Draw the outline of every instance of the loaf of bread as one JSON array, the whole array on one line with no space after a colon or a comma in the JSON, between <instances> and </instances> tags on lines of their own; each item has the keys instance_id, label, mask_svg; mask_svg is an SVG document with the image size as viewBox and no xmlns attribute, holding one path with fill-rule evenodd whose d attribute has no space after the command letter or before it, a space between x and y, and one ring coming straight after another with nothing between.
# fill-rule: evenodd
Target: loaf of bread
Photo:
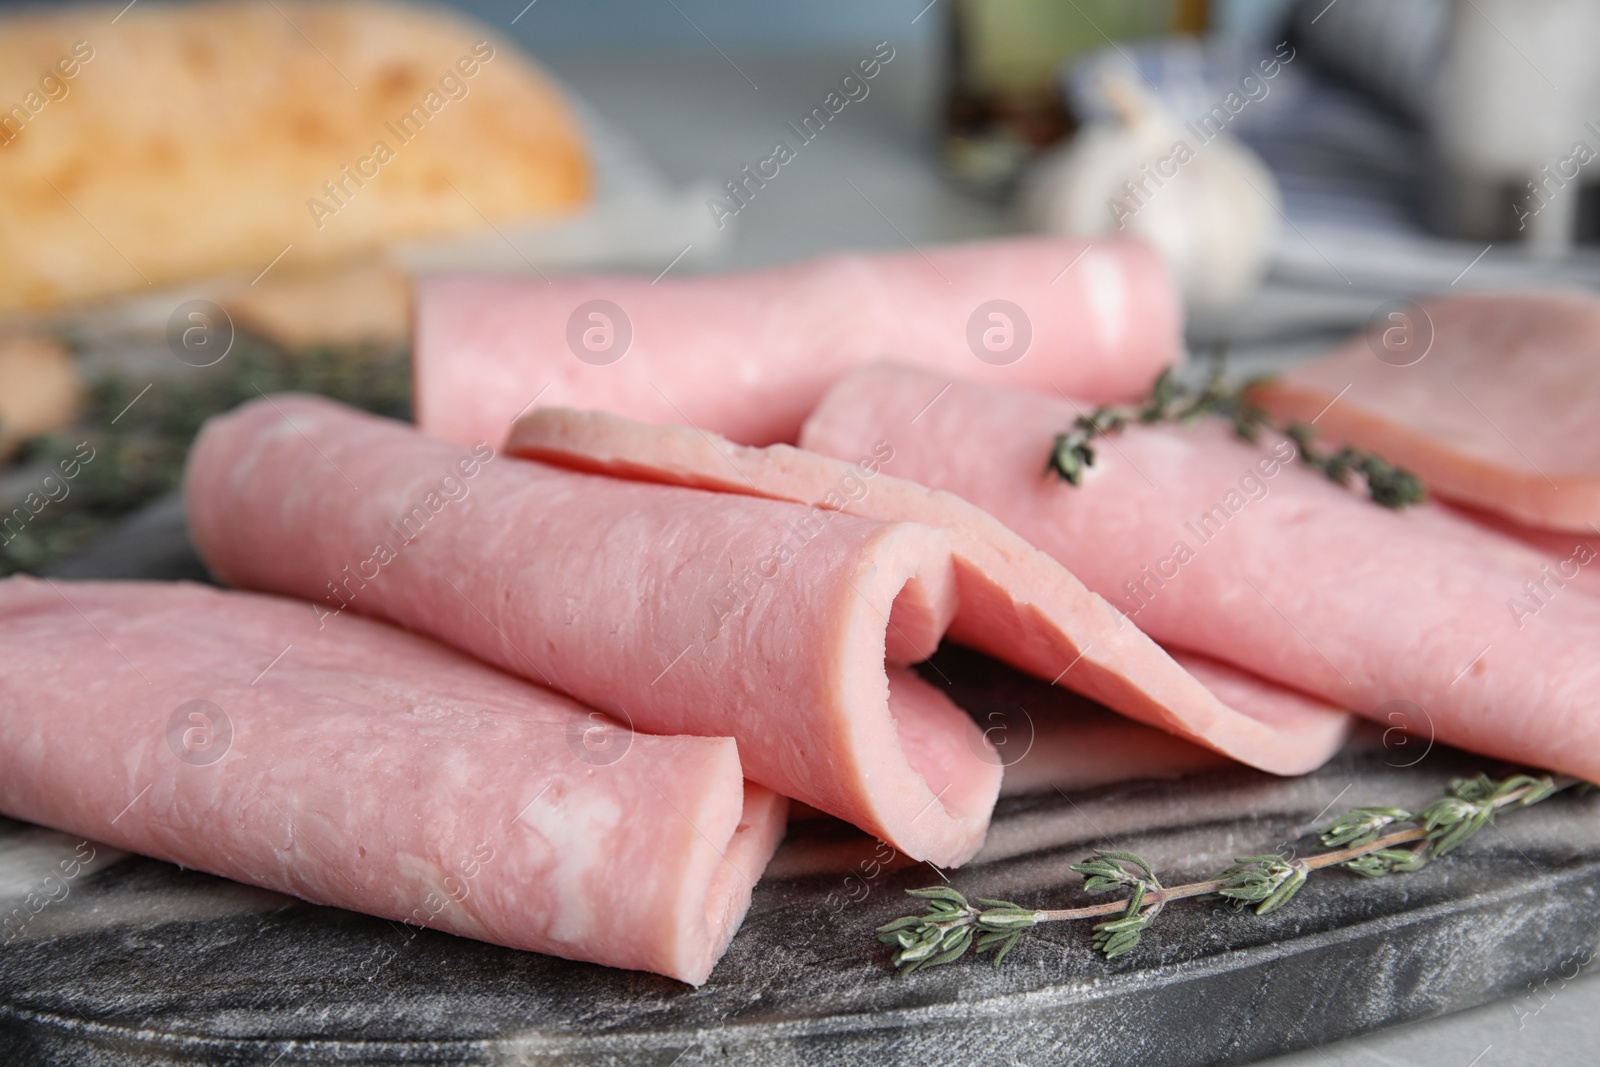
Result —
<instances>
[{"instance_id":1,"label":"loaf of bread","mask_svg":"<svg viewBox=\"0 0 1600 1067\"><path fill-rule=\"evenodd\" d=\"M52 308L223 273L250 279L270 266L298 271L361 256L392 241L478 232L571 209L589 196L589 160L578 126L557 89L528 59L479 25L437 8L359 0L210 0L194 3L79 6L0 17L0 313Z\"/></svg>"}]
</instances>

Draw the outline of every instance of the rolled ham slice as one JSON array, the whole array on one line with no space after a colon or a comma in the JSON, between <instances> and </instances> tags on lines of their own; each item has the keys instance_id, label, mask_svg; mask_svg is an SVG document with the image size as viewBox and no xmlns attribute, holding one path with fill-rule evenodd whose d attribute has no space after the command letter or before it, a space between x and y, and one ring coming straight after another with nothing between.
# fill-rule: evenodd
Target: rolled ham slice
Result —
<instances>
[{"instance_id":1,"label":"rolled ham slice","mask_svg":"<svg viewBox=\"0 0 1600 1067\"><path fill-rule=\"evenodd\" d=\"M4 814L311 901L519 948L703 983L745 914L752 888L784 832L785 800L744 780L735 743L729 738L632 735L590 709L380 622L349 616L322 626L305 603L185 584L48 583L20 577L0 582L0 805ZM400 924L391 935L396 948L416 933Z\"/></svg>"},{"instance_id":2,"label":"rolled ham slice","mask_svg":"<svg viewBox=\"0 0 1600 1067\"><path fill-rule=\"evenodd\" d=\"M468 450L318 398L284 396L262 399L209 422L190 453L186 490L192 537L214 574L232 585L305 597L322 622L349 609L389 619L602 709L646 732L737 737L744 771L753 780L858 825L914 858L952 866L969 858L981 844L1002 776L971 718L905 666L931 655L954 610L956 595L948 538L937 528L836 516L824 523L793 503L607 478L495 455L486 444Z\"/></svg>"},{"instance_id":3,"label":"rolled ham slice","mask_svg":"<svg viewBox=\"0 0 1600 1067\"><path fill-rule=\"evenodd\" d=\"M952 547L958 599L946 636L1040 678L1088 696L1132 718L1264 770L1282 774L1304 773L1321 765L1338 749L1349 729L1350 717L1325 703L1269 683L1208 656L1180 652L1176 660L1068 571L992 517L956 496L884 473L915 471L901 462L896 434L857 440L829 456L780 444L761 448L740 446L689 427L650 426L603 413L539 409L518 419L506 446L512 453L578 469L737 494L755 494L805 504L815 517L844 513L885 521L913 522L945 531ZM934 401L946 379L922 398Z\"/></svg>"},{"instance_id":4,"label":"rolled ham slice","mask_svg":"<svg viewBox=\"0 0 1600 1067\"><path fill-rule=\"evenodd\" d=\"M594 276L545 280L500 276L441 276L420 280L415 294L415 399L418 423L429 434L461 444L502 442L514 416L534 404L600 409L648 422L690 424L744 443L792 441L807 414L833 381L866 362L890 355L948 373L1111 400L1139 395L1162 368L1181 359L1181 303L1158 257L1145 245L1122 239L1051 238L1009 239L898 254L837 256L777 269L701 278Z\"/></svg>"},{"instance_id":5,"label":"rolled ham slice","mask_svg":"<svg viewBox=\"0 0 1600 1067\"><path fill-rule=\"evenodd\" d=\"M1074 487L1043 472L1055 437L1082 409L1065 399L941 379L909 368L878 366L857 373L834 390L806 424L804 444L834 456L854 456L877 440L894 441L896 472L947 489L989 511L1067 566L1158 640L1227 662L1383 721L1405 700L1415 728L1462 748L1594 779L1600 767L1600 601L1578 593L1549 599L1533 618L1517 618L1507 604L1547 562L1537 551L1478 527L1436 505L1389 511L1295 462L1289 441L1245 444L1219 419L1189 428L1135 426L1102 444L1082 486Z\"/></svg>"},{"instance_id":6,"label":"rolled ham slice","mask_svg":"<svg viewBox=\"0 0 1600 1067\"><path fill-rule=\"evenodd\" d=\"M1501 515L1528 526L1592 534L1600 520L1600 438L1594 415L1600 408L1600 299L1564 294L1470 295L1421 303L1403 322L1386 322L1322 358L1296 367L1256 389L1252 397L1281 417L1315 422L1319 435L1334 443L1352 443L1413 471L1437 496ZM1391 334L1392 347L1384 347L1384 332Z\"/></svg>"}]
</instances>

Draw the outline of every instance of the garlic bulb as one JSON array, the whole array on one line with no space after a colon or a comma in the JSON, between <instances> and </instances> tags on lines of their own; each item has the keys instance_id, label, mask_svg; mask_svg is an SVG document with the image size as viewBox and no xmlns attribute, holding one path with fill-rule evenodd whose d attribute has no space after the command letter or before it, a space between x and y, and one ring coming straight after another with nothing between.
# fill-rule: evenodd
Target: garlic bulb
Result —
<instances>
[{"instance_id":1,"label":"garlic bulb","mask_svg":"<svg viewBox=\"0 0 1600 1067\"><path fill-rule=\"evenodd\" d=\"M1224 131L1194 123L1180 124L1146 91L1129 83L1107 85L1119 120L1085 125L1069 144L1037 163L1023 198L1023 214L1032 228L1085 237L1121 233L1143 238L1161 253L1191 307L1216 308L1233 304L1259 285L1281 220L1281 196L1273 176L1255 153Z\"/></svg>"}]
</instances>

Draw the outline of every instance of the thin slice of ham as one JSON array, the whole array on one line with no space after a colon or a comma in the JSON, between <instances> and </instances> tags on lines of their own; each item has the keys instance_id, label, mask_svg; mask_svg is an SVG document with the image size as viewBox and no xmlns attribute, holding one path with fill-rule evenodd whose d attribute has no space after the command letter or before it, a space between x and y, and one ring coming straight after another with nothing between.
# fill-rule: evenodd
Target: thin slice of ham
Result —
<instances>
[{"instance_id":1,"label":"thin slice of ham","mask_svg":"<svg viewBox=\"0 0 1600 1067\"><path fill-rule=\"evenodd\" d=\"M506 447L513 453L575 468L642 480L801 502L819 518L842 512L883 521L907 521L944 530L952 543L958 602L946 636L1040 678L1082 693L1126 715L1263 769L1283 774L1303 773L1322 765L1337 749L1349 730L1350 717L1324 703L1268 683L1207 656L1181 653L1176 660L1059 564L987 514L954 495L882 473L886 467L905 474L896 434L856 440L833 457L784 445L756 448L738 445L688 427L650 426L603 413L546 409L519 418ZM922 399L936 400L937 388Z\"/></svg>"},{"instance_id":2,"label":"thin slice of ham","mask_svg":"<svg viewBox=\"0 0 1600 1067\"><path fill-rule=\"evenodd\" d=\"M305 603L187 584L49 583L19 577L0 582L0 812L296 897L514 947L703 983L741 921L753 886L784 833L785 800L744 778L733 739L631 734L590 709L383 623L349 616L322 627ZM396 925L395 948L416 933Z\"/></svg>"},{"instance_id":3,"label":"thin slice of ham","mask_svg":"<svg viewBox=\"0 0 1600 1067\"><path fill-rule=\"evenodd\" d=\"M185 490L193 541L217 577L233 585L306 597L324 619L346 607L402 624L657 733L734 736L749 778L857 825L917 859L951 866L967 860L981 845L1002 776L971 718L905 666L931 655L955 608L956 588L947 536L927 526L834 516L822 523L796 504L583 474L496 455L487 445L469 451L316 397L265 397L208 423L191 451Z\"/></svg>"},{"instance_id":4,"label":"thin slice of ham","mask_svg":"<svg viewBox=\"0 0 1600 1067\"><path fill-rule=\"evenodd\" d=\"M1506 606L1546 561L1537 553L1432 504L1391 512L1299 465L1287 440L1246 445L1219 419L1191 428L1135 426L1096 445L1097 459L1078 488L1043 473L1054 439L1083 409L1065 399L965 383L887 365L861 371L835 389L806 425L805 444L835 456L854 456L880 438L894 441L897 472L955 492L998 516L1124 610L1156 639L1216 658L1383 720L1401 700L1421 708L1411 719L1442 741L1494 756L1595 779L1600 772L1600 601L1581 595L1556 597L1521 627Z\"/></svg>"},{"instance_id":5,"label":"thin slice of ham","mask_svg":"<svg viewBox=\"0 0 1600 1067\"><path fill-rule=\"evenodd\" d=\"M1500 515L1454 504L1452 510L1472 522L1525 545L1537 552L1546 559L1536 572L1527 573L1519 594L1508 600L1508 609L1520 621L1537 613L1549 601L1569 589L1591 596L1600 596L1600 528L1586 534L1528 527Z\"/></svg>"},{"instance_id":6,"label":"thin slice of ham","mask_svg":"<svg viewBox=\"0 0 1600 1067\"><path fill-rule=\"evenodd\" d=\"M1319 435L1334 443L1352 443L1413 471L1437 496L1499 514L1530 526L1593 534L1600 519L1600 438L1594 414L1600 410L1600 298L1564 294L1471 295L1423 302L1322 358L1296 367L1257 388L1251 396L1280 417L1315 422Z\"/></svg>"},{"instance_id":7,"label":"thin slice of ham","mask_svg":"<svg viewBox=\"0 0 1600 1067\"><path fill-rule=\"evenodd\" d=\"M1119 239L1082 240L1051 237L1008 239L897 254L837 256L782 268L701 278L593 276L545 280L497 276L439 276L417 283L414 353L416 411L423 431L455 443L502 442L513 417L533 403L600 409L650 422L687 423L749 444L793 440L805 416L833 382L863 363L890 355L943 371L1029 388L1060 388L1094 398L1125 399L1143 392L1160 369L1181 359L1181 304L1159 258L1142 243Z\"/></svg>"},{"instance_id":8,"label":"thin slice of ham","mask_svg":"<svg viewBox=\"0 0 1600 1067\"><path fill-rule=\"evenodd\" d=\"M1068 793L1140 779L1170 779L1238 765L1213 750L1123 716L1071 690L1029 677L994 658L948 643L918 672L947 687L952 697L968 711L994 744L1005 769L1001 797L1060 791Z\"/></svg>"}]
</instances>

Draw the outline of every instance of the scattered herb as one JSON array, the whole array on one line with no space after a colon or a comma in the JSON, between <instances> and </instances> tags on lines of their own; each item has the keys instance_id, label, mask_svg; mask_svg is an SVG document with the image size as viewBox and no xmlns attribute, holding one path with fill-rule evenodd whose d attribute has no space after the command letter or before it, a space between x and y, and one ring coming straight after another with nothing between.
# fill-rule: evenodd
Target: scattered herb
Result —
<instances>
[{"instance_id":1,"label":"scattered herb","mask_svg":"<svg viewBox=\"0 0 1600 1067\"><path fill-rule=\"evenodd\" d=\"M1314 445L1315 431L1309 424L1295 421L1280 425L1272 420L1266 409L1245 398L1259 380L1248 381L1234 390L1227 387L1219 364L1199 390L1183 384L1168 367L1158 377L1149 396L1140 404L1103 406L1075 419L1072 429L1056 436L1046 470L1075 486L1081 484L1084 470L1095 462L1094 440L1116 434L1130 424L1175 423L1190 426L1209 414L1229 419L1238 437L1254 443L1263 429L1280 433L1294 442L1300 459L1339 485L1349 485L1352 475L1361 474L1372 501L1395 510L1426 500L1426 491L1415 475L1376 456L1347 446L1332 452L1322 452Z\"/></svg>"},{"instance_id":2,"label":"scattered herb","mask_svg":"<svg viewBox=\"0 0 1600 1067\"><path fill-rule=\"evenodd\" d=\"M877 940L894 948L892 962L902 974L959 959L975 941L979 953L998 947L993 963L997 965L1026 929L1041 923L1111 917L1093 926L1092 946L1110 960L1131 952L1168 901L1203 896L1223 899L1265 915L1287 904L1316 870L1337 865L1366 878L1414 871L1457 848L1507 808L1524 808L1583 783L1575 778L1518 774L1499 781L1483 776L1453 780L1440 797L1416 813L1393 807L1355 808L1322 830L1319 837L1328 851L1297 859L1276 854L1242 857L1213 879L1164 889L1149 862L1130 852L1102 851L1070 868L1085 877L1085 890L1091 893L1129 891L1126 900L1071 909L1035 910L1004 901L979 899L975 905L949 886L909 891L909 895L929 902L927 913L899 918L877 929Z\"/></svg>"},{"instance_id":3,"label":"scattered herb","mask_svg":"<svg viewBox=\"0 0 1600 1067\"><path fill-rule=\"evenodd\" d=\"M107 373L90 382L83 415L77 425L28 441L17 458L17 470L38 466L40 479L18 479L22 486L15 499L0 499L0 519L10 515L30 489L85 441L94 449L94 457L70 483L69 492L0 531L0 577L19 571L36 571L83 548L125 516L179 486L189 446L205 419L266 393L289 390L320 393L364 409L401 418L409 417L410 393L408 361L403 350L324 349L287 353L257 338L241 334L227 358L211 368L176 367L154 379Z\"/></svg>"}]
</instances>

